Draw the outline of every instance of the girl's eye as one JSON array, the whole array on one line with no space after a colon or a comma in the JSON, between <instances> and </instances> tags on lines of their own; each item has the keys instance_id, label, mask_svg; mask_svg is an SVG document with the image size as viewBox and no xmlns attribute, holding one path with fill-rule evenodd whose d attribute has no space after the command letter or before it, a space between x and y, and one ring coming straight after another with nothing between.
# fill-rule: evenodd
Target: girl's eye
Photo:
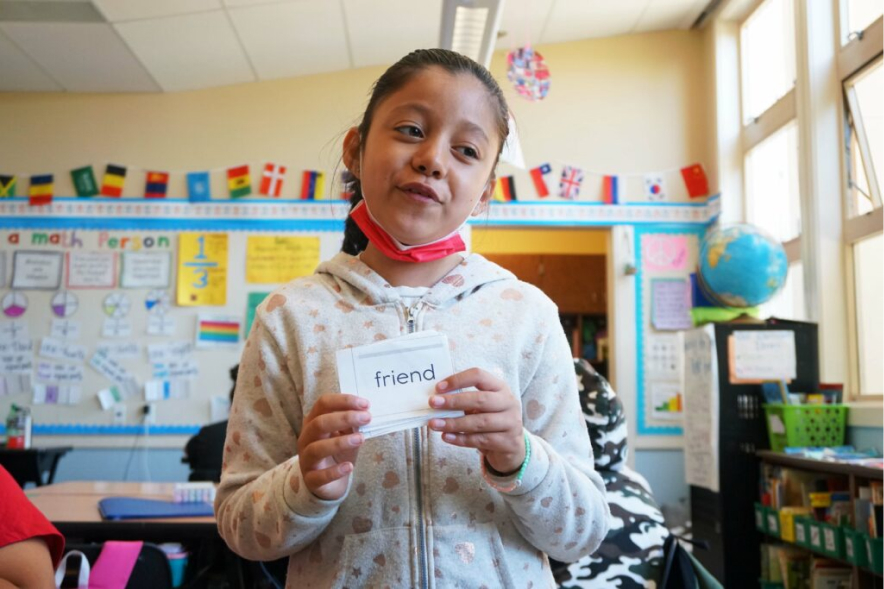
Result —
<instances>
[{"instance_id":1,"label":"girl's eye","mask_svg":"<svg viewBox=\"0 0 884 589\"><path fill-rule=\"evenodd\" d=\"M462 147L455 148L468 158L477 159L479 158L479 154L477 150L471 147L467 146L462 146Z\"/></svg>"},{"instance_id":2,"label":"girl's eye","mask_svg":"<svg viewBox=\"0 0 884 589\"><path fill-rule=\"evenodd\" d=\"M402 133L411 137L422 137L422 132L420 128L414 125L403 125L395 128L396 130Z\"/></svg>"}]
</instances>

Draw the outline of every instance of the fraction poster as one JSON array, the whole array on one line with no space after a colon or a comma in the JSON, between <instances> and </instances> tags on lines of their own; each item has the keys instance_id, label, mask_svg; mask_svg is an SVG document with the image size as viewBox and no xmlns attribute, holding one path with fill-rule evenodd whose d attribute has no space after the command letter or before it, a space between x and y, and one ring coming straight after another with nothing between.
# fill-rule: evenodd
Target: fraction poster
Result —
<instances>
[{"instance_id":1,"label":"fraction poster","mask_svg":"<svg viewBox=\"0 0 884 589\"><path fill-rule=\"evenodd\" d=\"M228 237L226 233L193 233L180 233L178 244L177 304L181 306L224 306L226 301L228 246Z\"/></svg>"}]
</instances>

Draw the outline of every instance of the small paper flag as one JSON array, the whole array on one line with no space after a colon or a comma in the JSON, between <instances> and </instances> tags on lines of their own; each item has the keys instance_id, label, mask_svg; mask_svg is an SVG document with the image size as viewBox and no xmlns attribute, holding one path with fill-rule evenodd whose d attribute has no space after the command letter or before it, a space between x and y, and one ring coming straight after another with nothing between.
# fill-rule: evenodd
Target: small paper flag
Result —
<instances>
[{"instance_id":1,"label":"small paper flag","mask_svg":"<svg viewBox=\"0 0 884 589\"><path fill-rule=\"evenodd\" d=\"M53 195L53 175L49 174L39 175L31 176L29 194L29 204L33 206L47 205L52 203Z\"/></svg>"},{"instance_id":2,"label":"small paper flag","mask_svg":"<svg viewBox=\"0 0 884 589\"><path fill-rule=\"evenodd\" d=\"M239 340L240 322L233 318L216 316L213 315L209 316L199 316L197 325L196 342L197 347L236 346Z\"/></svg>"},{"instance_id":3,"label":"small paper flag","mask_svg":"<svg viewBox=\"0 0 884 589\"><path fill-rule=\"evenodd\" d=\"M552 170L550 164L546 163L538 167L530 170L531 175L538 197L543 198L549 196L550 192L544 175L550 174Z\"/></svg>"},{"instance_id":4,"label":"small paper flag","mask_svg":"<svg viewBox=\"0 0 884 589\"><path fill-rule=\"evenodd\" d=\"M16 176L12 175L0 175L0 198L14 197L16 189Z\"/></svg>"},{"instance_id":5,"label":"small paper flag","mask_svg":"<svg viewBox=\"0 0 884 589\"><path fill-rule=\"evenodd\" d=\"M504 176L497 179L493 196L494 200L501 202L511 202L517 200L513 176Z\"/></svg>"},{"instance_id":6,"label":"small paper flag","mask_svg":"<svg viewBox=\"0 0 884 589\"><path fill-rule=\"evenodd\" d=\"M684 180L689 197L694 198L707 196L709 193L708 181L704 170L701 164L696 163L681 169L681 173Z\"/></svg>"},{"instance_id":7,"label":"small paper flag","mask_svg":"<svg viewBox=\"0 0 884 589\"><path fill-rule=\"evenodd\" d=\"M668 199L668 195L662 176L658 174L649 174L644 176L645 194L648 200L653 201L660 201Z\"/></svg>"},{"instance_id":8,"label":"small paper flag","mask_svg":"<svg viewBox=\"0 0 884 589\"><path fill-rule=\"evenodd\" d=\"M75 191L78 197L92 197L98 195L98 188L93 171L92 166L85 166L77 169L71 170L71 176Z\"/></svg>"},{"instance_id":9,"label":"small paper flag","mask_svg":"<svg viewBox=\"0 0 884 589\"><path fill-rule=\"evenodd\" d=\"M251 193L251 184L249 172L249 168L246 164L235 168L229 168L227 172L228 180L228 185L230 198L239 198L247 196Z\"/></svg>"},{"instance_id":10,"label":"small paper flag","mask_svg":"<svg viewBox=\"0 0 884 589\"><path fill-rule=\"evenodd\" d=\"M618 204L619 200L619 178L616 176L604 176L602 183L602 192L603 202L607 204Z\"/></svg>"},{"instance_id":11,"label":"small paper flag","mask_svg":"<svg viewBox=\"0 0 884 589\"><path fill-rule=\"evenodd\" d=\"M319 171L309 170L304 170L302 177L301 200L322 200L324 197L324 173Z\"/></svg>"},{"instance_id":12,"label":"small paper flag","mask_svg":"<svg viewBox=\"0 0 884 589\"><path fill-rule=\"evenodd\" d=\"M559 184L558 196L567 199L572 200L576 199L579 194L580 189L584 176L582 169L572 166L564 166Z\"/></svg>"},{"instance_id":13,"label":"small paper flag","mask_svg":"<svg viewBox=\"0 0 884 589\"><path fill-rule=\"evenodd\" d=\"M167 193L169 174L164 172L148 172L147 175L145 191L145 198L165 198Z\"/></svg>"},{"instance_id":14,"label":"small paper flag","mask_svg":"<svg viewBox=\"0 0 884 589\"><path fill-rule=\"evenodd\" d=\"M191 172L187 174L188 197L190 202L203 202L211 200L210 189L210 181L208 172L203 171L199 172Z\"/></svg>"},{"instance_id":15,"label":"small paper flag","mask_svg":"<svg viewBox=\"0 0 884 589\"><path fill-rule=\"evenodd\" d=\"M100 194L104 196L115 197L119 198L122 195L126 172L126 167L111 164L106 165L106 171L104 176Z\"/></svg>"},{"instance_id":16,"label":"small paper flag","mask_svg":"<svg viewBox=\"0 0 884 589\"><path fill-rule=\"evenodd\" d=\"M260 194L277 198L280 196L285 173L287 168L276 164L269 163L265 165L260 187Z\"/></svg>"}]
</instances>

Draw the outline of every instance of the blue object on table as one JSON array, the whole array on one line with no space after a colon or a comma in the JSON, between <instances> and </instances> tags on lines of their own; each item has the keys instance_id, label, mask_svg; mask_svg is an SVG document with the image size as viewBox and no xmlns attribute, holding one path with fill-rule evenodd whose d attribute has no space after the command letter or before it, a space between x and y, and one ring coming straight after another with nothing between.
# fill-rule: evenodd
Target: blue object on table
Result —
<instances>
[{"instance_id":1,"label":"blue object on table","mask_svg":"<svg viewBox=\"0 0 884 589\"><path fill-rule=\"evenodd\" d=\"M126 497L111 497L102 499L97 503L103 519L134 519L188 517L213 516L213 506L208 503L176 503L172 501L145 499Z\"/></svg>"}]
</instances>

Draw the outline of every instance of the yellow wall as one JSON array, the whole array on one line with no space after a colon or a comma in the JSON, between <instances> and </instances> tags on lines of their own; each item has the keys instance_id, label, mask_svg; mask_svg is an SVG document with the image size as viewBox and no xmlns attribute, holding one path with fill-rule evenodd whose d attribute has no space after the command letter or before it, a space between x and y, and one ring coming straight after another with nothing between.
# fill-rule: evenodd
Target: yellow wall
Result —
<instances>
[{"instance_id":1,"label":"yellow wall","mask_svg":"<svg viewBox=\"0 0 884 589\"><path fill-rule=\"evenodd\" d=\"M250 163L254 176L263 162L272 161L287 164L297 177L302 169L333 169L338 160L343 132L361 115L370 86L383 68L365 68L343 72L173 94L0 93L0 125L4 130L4 141L0 142L0 172L22 174L55 173L57 195L72 195L69 170L90 163L98 170L108 161L139 168L182 172L218 168L212 187L219 196L224 167ZM701 32L677 31L582 41L539 47L553 72L549 98L534 104L517 96L506 79L504 53L495 54L491 69L504 88L517 120L528 166L550 161L580 165L588 170L622 174L658 171L704 160L708 147L705 124L709 98L702 80L705 64ZM516 180L522 200L534 193L529 175L519 170ZM183 175L174 173L170 180L170 196L185 195ZM125 194L140 197L143 185L134 171ZM295 195L299 183L290 179L283 195ZM640 193L640 188L626 184L629 193ZM505 164L500 173L514 173Z\"/></svg>"},{"instance_id":2,"label":"yellow wall","mask_svg":"<svg viewBox=\"0 0 884 589\"><path fill-rule=\"evenodd\" d=\"M471 250L481 254L561 254L606 255L608 250L608 230L538 229L488 228L473 228L471 235Z\"/></svg>"}]
</instances>

